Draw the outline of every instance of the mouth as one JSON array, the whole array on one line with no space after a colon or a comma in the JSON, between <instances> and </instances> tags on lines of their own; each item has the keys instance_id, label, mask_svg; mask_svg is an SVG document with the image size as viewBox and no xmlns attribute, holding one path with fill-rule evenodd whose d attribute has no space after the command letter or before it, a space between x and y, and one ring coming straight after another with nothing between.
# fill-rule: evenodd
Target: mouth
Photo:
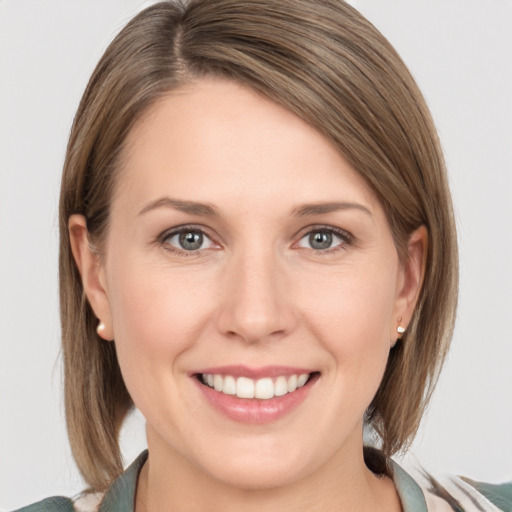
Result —
<instances>
[{"instance_id":1,"label":"mouth","mask_svg":"<svg viewBox=\"0 0 512 512\"><path fill-rule=\"evenodd\" d=\"M232 367L206 369L191 375L195 380L207 403L215 410L231 420L244 423L263 424L274 421L286 415L305 401L314 384L320 378L320 372L282 367L269 367L262 369L251 369L244 367Z\"/></svg>"},{"instance_id":2,"label":"mouth","mask_svg":"<svg viewBox=\"0 0 512 512\"><path fill-rule=\"evenodd\" d=\"M226 395L230 395L245 399L250 399L269 400L275 397L280 397L292 393L306 385L318 372L302 373L287 375L282 375L275 377L266 377L255 379L243 376L226 375L210 373L205 373L195 374L201 383L218 392Z\"/></svg>"}]
</instances>

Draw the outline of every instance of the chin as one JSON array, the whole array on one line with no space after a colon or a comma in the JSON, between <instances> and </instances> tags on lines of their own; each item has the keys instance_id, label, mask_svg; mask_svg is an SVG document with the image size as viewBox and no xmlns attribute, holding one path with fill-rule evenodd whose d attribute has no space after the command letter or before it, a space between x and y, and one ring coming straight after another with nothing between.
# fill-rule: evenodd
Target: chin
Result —
<instances>
[{"instance_id":1,"label":"chin","mask_svg":"<svg viewBox=\"0 0 512 512\"><path fill-rule=\"evenodd\" d=\"M228 450L221 450L216 453L207 453L203 451L196 460L209 477L228 486L234 487L245 490L261 490L282 487L301 479L307 473L311 465L306 453L294 446L286 446L285 442L279 441L279 448L272 448L273 442L269 443L260 440L251 446L246 443L237 443Z\"/></svg>"},{"instance_id":2,"label":"chin","mask_svg":"<svg viewBox=\"0 0 512 512\"><path fill-rule=\"evenodd\" d=\"M291 465L280 463L269 464L256 461L240 461L235 463L229 462L218 467L205 468L214 479L228 486L238 488L242 490L250 491L265 490L282 487L292 484L301 479L302 475L301 468L295 467L291 467Z\"/></svg>"}]
</instances>

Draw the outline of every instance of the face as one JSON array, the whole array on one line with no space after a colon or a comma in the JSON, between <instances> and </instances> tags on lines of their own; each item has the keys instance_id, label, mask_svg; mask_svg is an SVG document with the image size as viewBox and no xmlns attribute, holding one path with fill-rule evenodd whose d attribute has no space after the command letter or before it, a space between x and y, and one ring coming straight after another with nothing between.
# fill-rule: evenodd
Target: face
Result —
<instances>
[{"instance_id":1,"label":"face","mask_svg":"<svg viewBox=\"0 0 512 512\"><path fill-rule=\"evenodd\" d=\"M101 262L82 272L88 296L99 319L106 323L105 337L115 339L120 365L129 392L146 419L150 452L198 469L217 480L244 487L285 485L361 454L363 416L380 383L400 318L410 318L415 272L400 264L386 217L375 195L326 138L295 115L244 87L228 81L203 79L178 90L156 104L130 132L111 211L109 230ZM85 245L77 241L78 264L86 267Z\"/></svg>"}]
</instances>

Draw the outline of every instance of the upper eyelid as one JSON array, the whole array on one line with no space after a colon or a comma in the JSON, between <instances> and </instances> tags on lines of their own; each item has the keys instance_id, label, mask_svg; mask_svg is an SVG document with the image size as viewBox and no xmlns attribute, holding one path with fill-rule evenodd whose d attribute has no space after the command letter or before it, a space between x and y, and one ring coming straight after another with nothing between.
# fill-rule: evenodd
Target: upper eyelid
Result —
<instances>
[{"instance_id":1,"label":"upper eyelid","mask_svg":"<svg viewBox=\"0 0 512 512\"><path fill-rule=\"evenodd\" d=\"M164 230L155 240L155 243L160 246L166 251L178 256L197 257L204 255L206 250L217 249L221 244L217 241L217 237L209 235L209 231L206 227L195 224L185 224ZM203 249L191 250L186 250L166 242L168 238L172 238L184 232L200 232L204 237L208 238L213 245L213 247Z\"/></svg>"},{"instance_id":2,"label":"upper eyelid","mask_svg":"<svg viewBox=\"0 0 512 512\"><path fill-rule=\"evenodd\" d=\"M220 245L224 245L220 240L222 239L205 226L198 224L185 224L164 230L156 239L162 243L168 238L187 230L200 232L216 244ZM342 228L324 224L314 224L303 227L293 236L294 244L312 232L317 231L327 231L339 236L349 242L353 242L355 238L353 234Z\"/></svg>"},{"instance_id":3,"label":"upper eyelid","mask_svg":"<svg viewBox=\"0 0 512 512\"><path fill-rule=\"evenodd\" d=\"M347 239L351 241L355 238L353 234L346 230L338 227L327 225L311 225L301 229L296 236L299 240L312 232L317 231L327 231L335 234Z\"/></svg>"},{"instance_id":4,"label":"upper eyelid","mask_svg":"<svg viewBox=\"0 0 512 512\"><path fill-rule=\"evenodd\" d=\"M212 236L211 231L204 226L194 224L186 224L164 230L158 237L158 240L164 241L165 239L180 233L187 231L195 231L200 232L204 235L211 239L213 242L218 237Z\"/></svg>"}]
</instances>

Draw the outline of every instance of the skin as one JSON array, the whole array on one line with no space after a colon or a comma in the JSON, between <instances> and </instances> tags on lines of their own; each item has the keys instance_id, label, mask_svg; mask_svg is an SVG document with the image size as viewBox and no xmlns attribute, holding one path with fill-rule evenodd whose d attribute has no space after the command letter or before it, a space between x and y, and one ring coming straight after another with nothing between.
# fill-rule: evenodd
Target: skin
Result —
<instances>
[{"instance_id":1,"label":"skin","mask_svg":"<svg viewBox=\"0 0 512 512\"><path fill-rule=\"evenodd\" d=\"M243 86L218 79L202 79L170 94L151 108L130 132L112 207L109 229L101 257L90 250L84 218L75 214L69 221L73 250L91 306L105 326L102 337L115 341L121 368L129 392L146 419L149 458L138 479L137 510L201 511L402 510L394 486L387 477L378 478L363 464L362 419L381 381L391 346L396 342L398 323L406 327L412 315L423 276L426 233L422 227L409 237L409 260L400 262L387 219L376 196L327 139L293 114ZM229 419L207 404L190 373L206 367L243 364L249 366L282 365L312 369L321 373L304 402L281 419L263 425L243 424ZM217 216L181 211L164 204L141 213L151 202L165 197L209 204L217 210ZM206 233L201 250L183 252L176 237L161 234L184 225ZM341 230L328 249L312 249L309 234L313 231L327 234L329 229ZM301 205L342 202L352 205L332 211L295 213Z\"/></svg>"}]
</instances>

